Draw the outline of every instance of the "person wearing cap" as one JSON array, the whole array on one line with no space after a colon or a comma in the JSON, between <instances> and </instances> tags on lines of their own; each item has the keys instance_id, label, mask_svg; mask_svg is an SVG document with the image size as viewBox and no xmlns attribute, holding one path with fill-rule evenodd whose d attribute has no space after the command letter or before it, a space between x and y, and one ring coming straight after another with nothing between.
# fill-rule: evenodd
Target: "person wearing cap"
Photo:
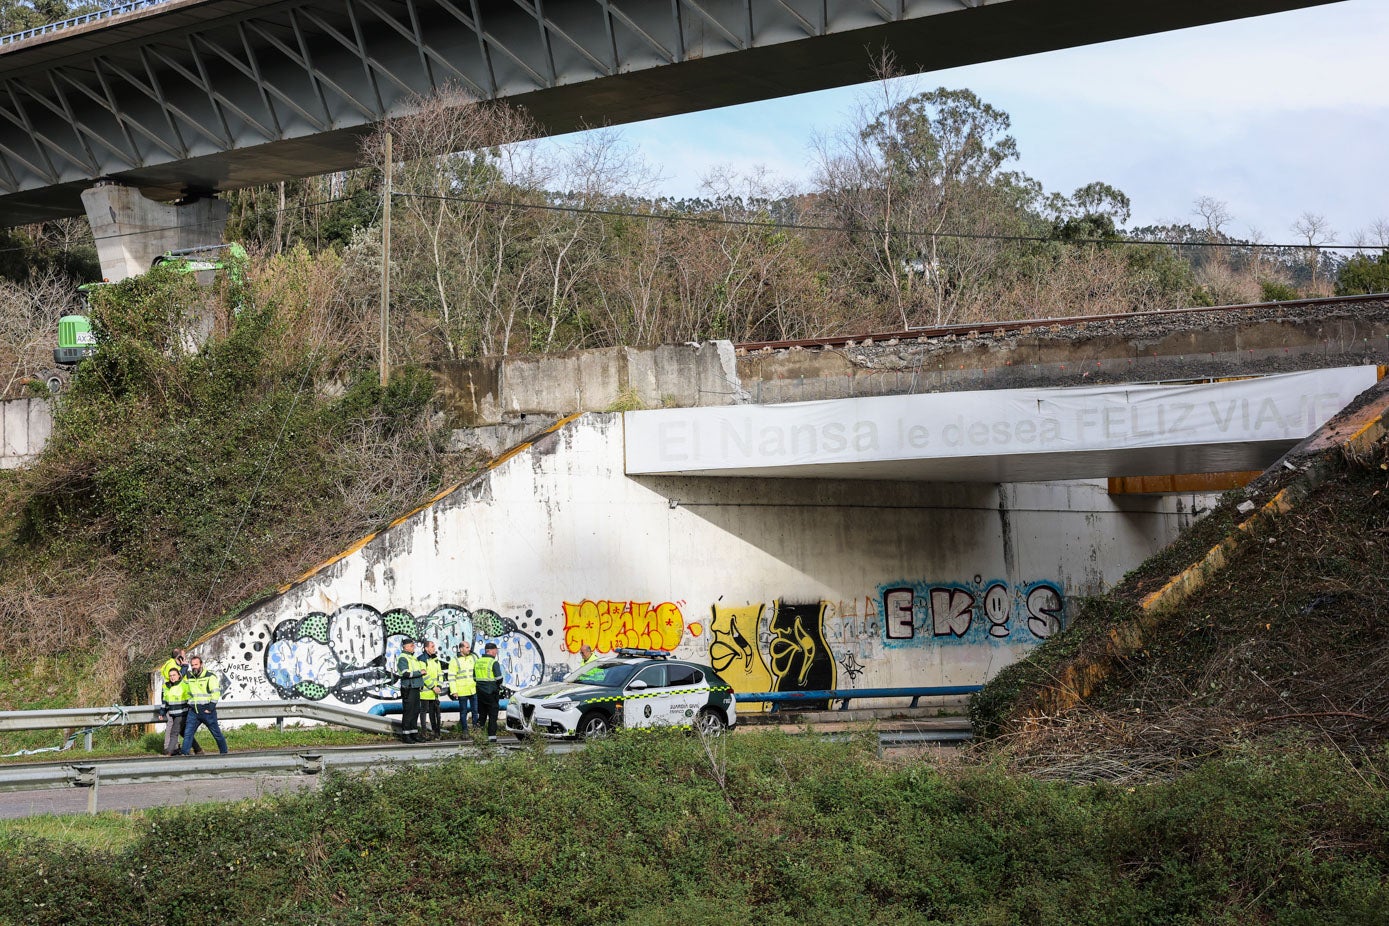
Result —
<instances>
[{"instance_id":1,"label":"person wearing cap","mask_svg":"<svg viewBox=\"0 0 1389 926\"><path fill-rule=\"evenodd\" d=\"M437 643L433 640L426 640L424 644L424 652L420 659L424 666L423 685L421 692L420 713L421 737L426 740L438 739L441 734L441 720L440 699L443 664L437 652Z\"/></svg>"},{"instance_id":2,"label":"person wearing cap","mask_svg":"<svg viewBox=\"0 0 1389 926\"><path fill-rule=\"evenodd\" d=\"M474 665L474 676L476 684L478 707L481 717L479 724L485 722L489 742L495 742L497 738L497 716L500 706L501 687L503 680L501 666L497 659L498 648L496 642L489 642L485 645L483 655L477 659Z\"/></svg>"},{"instance_id":3,"label":"person wearing cap","mask_svg":"<svg viewBox=\"0 0 1389 926\"><path fill-rule=\"evenodd\" d=\"M420 743L418 724L421 704L421 693L424 686L424 663L414 655L415 643L414 638L406 637L401 642L401 652L396 661L395 672L400 690L402 703L401 738L404 743Z\"/></svg>"},{"instance_id":4,"label":"person wearing cap","mask_svg":"<svg viewBox=\"0 0 1389 926\"><path fill-rule=\"evenodd\" d=\"M474 672L475 665L479 657L472 652L471 645L467 640L458 645L457 654L449 667L449 693L459 704L459 732L466 737L469 731L469 718L470 714L474 727L480 726L476 693L477 687Z\"/></svg>"}]
</instances>

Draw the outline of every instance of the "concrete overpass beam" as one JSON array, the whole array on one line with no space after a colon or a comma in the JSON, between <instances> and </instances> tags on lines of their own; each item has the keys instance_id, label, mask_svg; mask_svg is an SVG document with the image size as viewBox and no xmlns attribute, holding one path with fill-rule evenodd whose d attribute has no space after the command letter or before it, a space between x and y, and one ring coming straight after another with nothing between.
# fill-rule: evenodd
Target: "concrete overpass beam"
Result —
<instances>
[{"instance_id":1,"label":"concrete overpass beam","mask_svg":"<svg viewBox=\"0 0 1389 926\"><path fill-rule=\"evenodd\" d=\"M150 270L153 259L167 251L222 243L229 207L225 202L212 198L200 198L184 204L164 204L148 199L135 188L108 181L83 191L82 198L93 233L104 278L113 283Z\"/></svg>"}]
</instances>

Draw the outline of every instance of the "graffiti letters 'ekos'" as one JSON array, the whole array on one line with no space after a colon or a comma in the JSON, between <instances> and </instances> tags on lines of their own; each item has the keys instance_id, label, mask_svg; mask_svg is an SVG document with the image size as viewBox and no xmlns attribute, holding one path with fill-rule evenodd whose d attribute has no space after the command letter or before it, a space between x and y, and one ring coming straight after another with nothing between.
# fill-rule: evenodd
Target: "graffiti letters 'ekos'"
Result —
<instances>
[{"instance_id":1,"label":"graffiti letters 'ekos'","mask_svg":"<svg viewBox=\"0 0 1389 926\"><path fill-rule=\"evenodd\" d=\"M1064 601L1058 584L1044 580L1021 584L1011 584L1002 580L985 581L976 575L972 582L907 582L884 586L880 590L883 606L885 644L889 646L984 642L1005 643L1036 642L1048 638L1063 627Z\"/></svg>"},{"instance_id":2,"label":"graffiti letters 'ekos'","mask_svg":"<svg viewBox=\"0 0 1389 926\"><path fill-rule=\"evenodd\" d=\"M536 684L544 679L545 661L538 641L512 620L486 608L473 611L457 605L442 605L420 618L401 608L381 612L367 604L349 604L329 615L318 611L277 624L265 653L265 676L282 697L316 700L332 697L348 705L371 699L394 700L400 696L388 668L401 653L401 642L406 636L437 640L443 653L452 653L460 641L469 640L479 651L486 642L497 642L506 687L514 689Z\"/></svg>"}]
</instances>

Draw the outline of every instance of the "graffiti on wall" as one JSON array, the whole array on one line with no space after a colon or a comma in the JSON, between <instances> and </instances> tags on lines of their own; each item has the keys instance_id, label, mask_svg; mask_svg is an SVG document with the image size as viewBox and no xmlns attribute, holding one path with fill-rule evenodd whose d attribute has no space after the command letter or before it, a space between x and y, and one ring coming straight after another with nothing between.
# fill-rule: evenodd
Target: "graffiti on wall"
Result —
<instances>
[{"instance_id":1,"label":"graffiti on wall","mask_svg":"<svg viewBox=\"0 0 1389 926\"><path fill-rule=\"evenodd\" d=\"M697 621L687 626L679 602L645 602L584 599L578 602L563 602L565 644L569 653L577 653L585 644L602 654L621 648L647 649L673 651L681 642L687 629L692 637L699 637L704 629Z\"/></svg>"},{"instance_id":2,"label":"graffiti on wall","mask_svg":"<svg viewBox=\"0 0 1389 926\"><path fill-rule=\"evenodd\" d=\"M777 600L768 615L766 605L725 606L717 603L712 606L708 650L710 663L736 691L771 691L778 692L827 690L835 688L836 662L825 637L824 620L828 605L824 602L795 604ZM764 709L749 704L748 710Z\"/></svg>"},{"instance_id":3,"label":"graffiti on wall","mask_svg":"<svg viewBox=\"0 0 1389 926\"><path fill-rule=\"evenodd\" d=\"M884 643L889 646L988 642L1003 643L1036 642L1046 639L1063 627L1064 601L1058 584L1045 580L1014 585L1002 580L986 581L976 575L971 582L905 582L882 586L880 591L884 621Z\"/></svg>"},{"instance_id":4,"label":"graffiti on wall","mask_svg":"<svg viewBox=\"0 0 1389 926\"><path fill-rule=\"evenodd\" d=\"M774 683L773 691L809 691L830 690L835 687L836 663L824 638L823 627L826 604L822 601L806 604L790 604L778 599L768 625L770 638L768 642L769 661Z\"/></svg>"},{"instance_id":5,"label":"graffiti on wall","mask_svg":"<svg viewBox=\"0 0 1389 926\"><path fill-rule=\"evenodd\" d=\"M764 611L762 603L730 608L716 603L712 607L708 656L711 665L735 691L771 691L772 676L757 645ZM755 710L765 710L765 705L756 705Z\"/></svg>"},{"instance_id":6,"label":"graffiti on wall","mask_svg":"<svg viewBox=\"0 0 1389 926\"><path fill-rule=\"evenodd\" d=\"M264 649L263 674L281 697L321 700L330 696L349 704L371 699L395 700L400 695L390 670L402 651L401 642L406 636L436 640L440 653L448 657L464 639L480 650L487 642L495 642L506 685L513 689L541 683L545 676L545 659L537 636L543 622L527 611L525 621L503 616L490 609L471 610L457 605L442 605L420 618L400 607L381 612L368 604L346 605L329 615L320 611L276 624ZM259 642L248 647L260 651Z\"/></svg>"}]
</instances>

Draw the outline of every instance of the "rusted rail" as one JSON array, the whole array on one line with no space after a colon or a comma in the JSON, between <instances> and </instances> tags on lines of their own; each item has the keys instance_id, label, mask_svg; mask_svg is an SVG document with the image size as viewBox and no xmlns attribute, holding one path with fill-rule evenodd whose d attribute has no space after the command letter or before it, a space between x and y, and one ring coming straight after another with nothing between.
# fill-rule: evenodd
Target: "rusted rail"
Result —
<instances>
[{"instance_id":1,"label":"rusted rail","mask_svg":"<svg viewBox=\"0 0 1389 926\"><path fill-rule=\"evenodd\" d=\"M890 341L924 340L952 336L975 336L1054 327L1073 327L1100 322L1193 316L1230 312L1269 313L1290 308L1326 307L1330 308L1389 301L1389 293L1305 299L1273 302L1083 316L1036 318L909 328L904 330L801 339L736 343L735 348L748 352L794 348L829 347Z\"/></svg>"}]
</instances>

